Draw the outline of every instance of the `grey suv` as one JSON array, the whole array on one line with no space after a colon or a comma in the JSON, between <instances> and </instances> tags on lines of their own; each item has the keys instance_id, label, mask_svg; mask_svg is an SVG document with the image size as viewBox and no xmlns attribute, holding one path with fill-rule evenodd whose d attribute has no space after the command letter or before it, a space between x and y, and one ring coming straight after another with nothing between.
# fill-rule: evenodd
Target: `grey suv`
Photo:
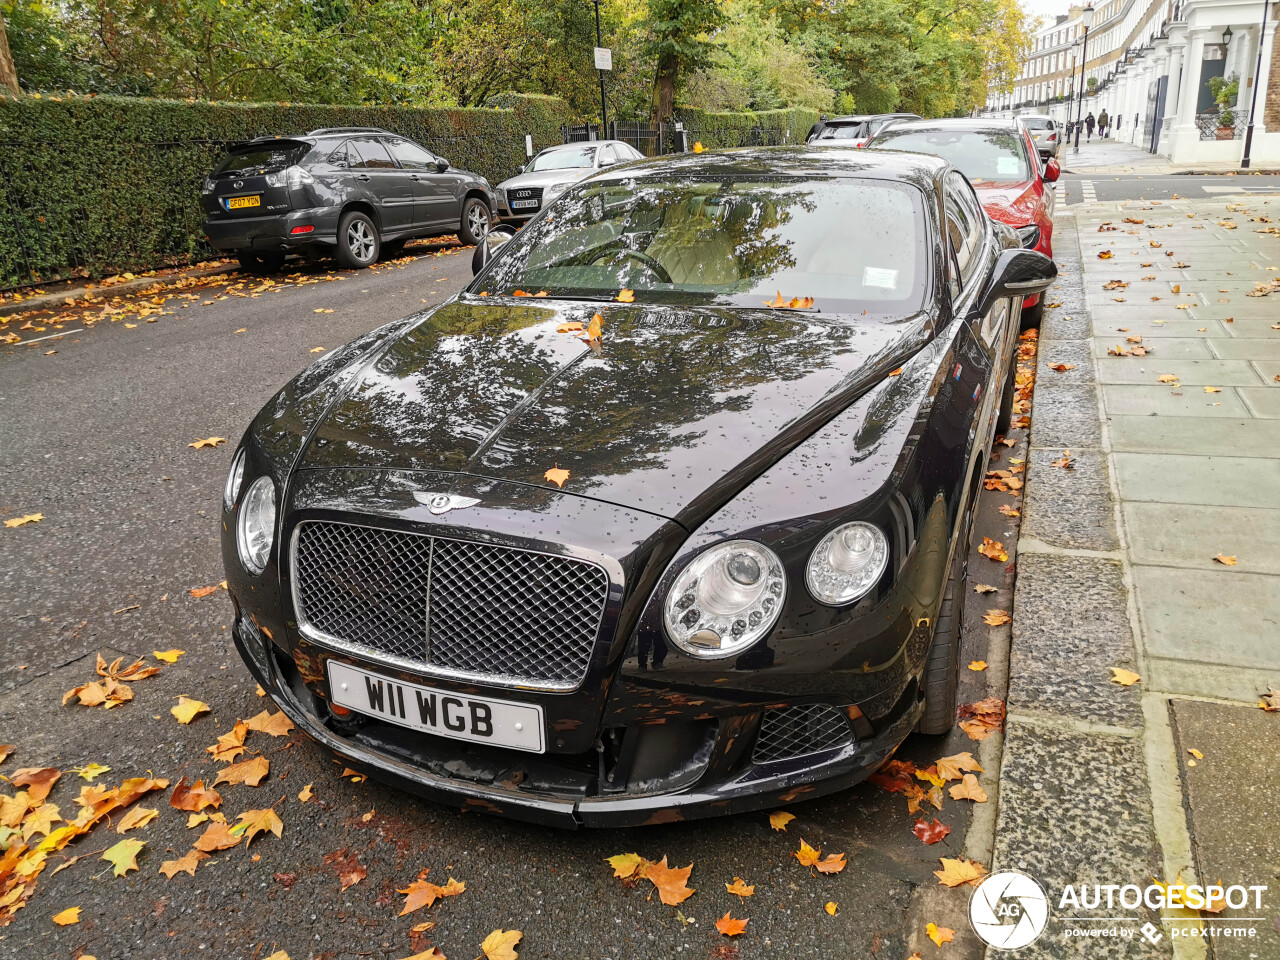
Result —
<instances>
[{"instance_id":1,"label":"grey suv","mask_svg":"<svg viewBox=\"0 0 1280 960\"><path fill-rule=\"evenodd\" d=\"M496 204L492 187L483 176L451 168L449 163L415 142L378 128L323 128L295 137L265 137L230 145L227 156L201 187L205 237L216 250L237 256L245 268L278 269L289 252L333 253L344 266L360 269L399 252L408 239L457 233L462 242L475 245L488 231Z\"/></svg>"}]
</instances>

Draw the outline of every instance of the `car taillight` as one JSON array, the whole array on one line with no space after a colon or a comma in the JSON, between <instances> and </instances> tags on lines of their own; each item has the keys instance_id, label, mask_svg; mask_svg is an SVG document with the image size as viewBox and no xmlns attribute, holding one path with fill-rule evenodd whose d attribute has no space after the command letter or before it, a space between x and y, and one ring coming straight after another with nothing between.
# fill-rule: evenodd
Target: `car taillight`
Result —
<instances>
[{"instance_id":1,"label":"car taillight","mask_svg":"<svg viewBox=\"0 0 1280 960\"><path fill-rule=\"evenodd\" d=\"M854 146L857 148L863 148L867 142L864 140L862 141L857 141Z\"/></svg>"},{"instance_id":2,"label":"car taillight","mask_svg":"<svg viewBox=\"0 0 1280 960\"><path fill-rule=\"evenodd\" d=\"M291 234L295 235L313 232L315 226L311 225L294 226L291 231Z\"/></svg>"},{"instance_id":3,"label":"car taillight","mask_svg":"<svg viewBox=\"0 0 1280 960\"><path fill-rule=\"evenodd\" d=\"M1056 133L1051 133L1047 138L1048 141L1055 141L1056 139Z\"/></svg>"}]
</instances>

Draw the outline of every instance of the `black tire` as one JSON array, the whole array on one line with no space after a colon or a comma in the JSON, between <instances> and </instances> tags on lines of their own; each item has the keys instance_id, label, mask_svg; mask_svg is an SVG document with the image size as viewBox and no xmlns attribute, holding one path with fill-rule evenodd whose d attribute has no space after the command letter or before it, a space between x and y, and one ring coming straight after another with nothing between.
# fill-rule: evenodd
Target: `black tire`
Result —
<instances>
[{"instance_id":1,"label":"black tire","mask_svg":"<svg viewBox=\"0 0 1280 960\"><path fill-rule=\"evenodd\" d=\"M1044 314L1046 294L1042 293L1034 306L1022 309L1020 320L1020 330L1024 331L1041 325Z\"/></svg>"},{"instance_id":2,"label":"black tire","mask_svg":"<svg viewBox=\"0 0 1280 960\"><path fill-rule=\"evenodd\" d=\"M242 253L237 256L243 270L250 272L264 274L278 271L283 268L287 257L282 253Z\"/></svg>"},{"instance_id":3,"label":"black tire","mask_svg":"<svg viewBox=\"0 0 1280 960\"><path fill-rule=\"evenodd\" d=\"M378 261L381 245L380 239L376 226L369 216L359 211L350 211L342 217L339 223L336 254L338 261L345 267L356 269L366 268Z\"/></svg>"},{"instance_id":4,"label":"black tire","mask_svg":"<svg viewBox=\"0 0 1280 960\"><path fill-rule=\"evenodd\" d=\"M945 594L936 619L934 635L923 675L922 683L925 699L925 710L915 729L922 734L935 735L947 733L955 723L960 641L966 594L967 560L972 528L972 512L971 508L961 529L960 540L956 543Z\"/></svg>"},{"instance_id":5,"label":"black tire","mask_svg":"<svg viewBox=\"0 0 1280 960\"><path fill-rule=\"evenodd\" d=\"M379 257L381 261L386 261L393 260L403 255L406 242L404 239L382 243Z\"/></svg>"},{"instance_id":6,"label":"black tire","mask_svg":"<svg viewBox=\"0 0 1280 960\"><path fill-rule=\"evenodd\" d=\"M1012 426L1014 415L1013 407L1017 397L1016 371L1017 367L1016 356L1007 373L995 427L995 433L1007 436Z\"/></svg>"},{"instance_id":7,"label":"black tire","mask_svg":"<svg viewBox=\"0 0 1280 960\"><path fill-rule=\"evenodd\" d=\"M476 197L471 197L464 202L458 236L462 243L469 245L477 245L489 231L492 225L492 213L486 202Z\"/></svg>"}]
</instances>

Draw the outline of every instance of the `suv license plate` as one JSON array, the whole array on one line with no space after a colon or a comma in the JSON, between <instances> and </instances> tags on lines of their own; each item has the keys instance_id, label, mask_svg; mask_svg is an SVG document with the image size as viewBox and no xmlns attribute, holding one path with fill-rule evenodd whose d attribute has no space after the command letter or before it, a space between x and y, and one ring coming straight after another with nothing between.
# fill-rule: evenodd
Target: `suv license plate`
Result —
<instances>
[{"instance_id":1,"label":"suv license plate","mask_svg":"<svg viewBox=\"0 0 1280 960\"><path fill-rule=\"evenodd\" d=\"M544 752L542 708L536 705L462 695L396 679L334 660L328 660L328 675L332 702L366 715L375 716L388 722L430 734L538 753Z\"/></svg>"},{"instance_id":2,"label":"suv license plate","mask_svg":"<svg viewBox=\"0 0 1280 960\"><path fill-rule=\"evenodd\" d=\"M228 210L238 209L252 207L256 207L260 205L260 196L249 196L243 197L228 198L226 202Z\"/></svg>"},{"instance_id":3,"label":"suv license plate","mask_svg":"<svg viewBox=\"0 0 1280 960\"><path fill-rule=\"evenodd\" d=\"M512 209L523 209L538 208L539 201L530 199L532 200L515 200L511 201L511 205Z\"/></svg>"}]
</instances>

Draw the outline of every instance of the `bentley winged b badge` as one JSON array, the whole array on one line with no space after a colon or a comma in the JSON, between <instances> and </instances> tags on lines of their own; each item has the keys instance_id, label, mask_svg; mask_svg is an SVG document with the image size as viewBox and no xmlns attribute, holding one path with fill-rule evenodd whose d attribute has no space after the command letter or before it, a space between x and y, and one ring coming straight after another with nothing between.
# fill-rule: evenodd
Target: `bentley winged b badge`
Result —
<instances>
[{"instance_id":1,"label":"bentley winged b badge","mask_svg":"<svg viewBox=\"0 0 1280 960\"><path fill-rule=\"evenodd\" d=\"M479 498L461 496L441 493L415 492L413 497L421 503L427 506L433 515L441 515L453 509L460 509L468 507L480 502Z\"/></svg>"}]
</instances>

